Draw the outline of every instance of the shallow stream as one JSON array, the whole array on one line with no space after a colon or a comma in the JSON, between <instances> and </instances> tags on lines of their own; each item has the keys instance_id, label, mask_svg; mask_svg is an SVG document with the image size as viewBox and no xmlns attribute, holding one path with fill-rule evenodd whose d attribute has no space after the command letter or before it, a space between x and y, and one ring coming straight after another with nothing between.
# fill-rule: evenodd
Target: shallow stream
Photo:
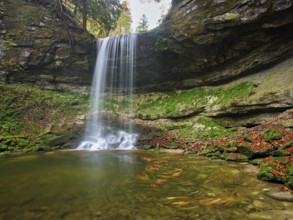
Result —
<instances>
[{"instance_id":1,"label":"shallow stream","mask_svg":"<svg viewBox=\"0 0 293 220\"><path fill-rule=\"evenodd\" d=\"M0 220L55 219L77 220L88 219L136 219L140 220L163 219L204 219L208 220L219 219L293 219L293 203L277 201L266 196L264 191L278 186L256 180L256 168L250 165L244 165L222 161L213 161L197 157L193 155L186 155L167 153L136 151L111 151L89 152L65 151L4 159L0 160Z\"/></svg>"}]
</instances>

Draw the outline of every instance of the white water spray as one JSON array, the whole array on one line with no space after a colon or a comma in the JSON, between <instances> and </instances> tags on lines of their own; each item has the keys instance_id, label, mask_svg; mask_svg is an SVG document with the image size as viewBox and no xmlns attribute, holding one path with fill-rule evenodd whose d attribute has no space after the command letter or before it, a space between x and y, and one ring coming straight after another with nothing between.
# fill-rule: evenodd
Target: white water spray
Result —
<instances>
[{"instance_id":1,"label":"white water spray","mask_svg":"<svg viewBox=\"0 0 293 220\"><path fill-rule=\"evenodd\" d=\"M107 87L107 93L116 96L124 94L128 96L131 103L133 91L133 78L135 70L136 44L136 34L128 34L104 39L97 42L98 49L98 53L94 75L91 91L90 109L83 142L78 146L77 150L88 150L92 151L110 149L133 149L138 135L133 133L130 121L122 132L121 130L116 131L105 124L101 115L102 111L102 104L103 96Z\"/></svg>"}]
</instances>

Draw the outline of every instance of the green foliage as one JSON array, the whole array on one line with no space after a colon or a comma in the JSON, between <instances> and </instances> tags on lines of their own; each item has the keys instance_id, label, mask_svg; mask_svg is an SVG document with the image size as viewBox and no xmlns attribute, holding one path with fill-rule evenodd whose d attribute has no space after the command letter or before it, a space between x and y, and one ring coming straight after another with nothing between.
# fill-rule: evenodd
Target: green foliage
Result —
<instances>
[{"instance_id":1,"label":"green foliage","mask_svg":"<svg viewBox=\"0 0 293 220\"><path fill-rule=\"evenodd\" d=\"M86 104L88 99L87 96L49 91L40 90L36 88L23 85L10 85L0 84L0 91L1 95L0 100L0 119L1 123L0 130L0 134L31 134L37 134L44 131L49 124L59 124L61 119L69 118L72 117L85 109L84 105Z\"/></svg>"},{"instance_id":2,"label":"green foliage","mask_svg":"<svg viewBox=\"0 0 293 220\"><path fill-rule=\"evenodd\" d=\"M110 111L116 113L121 113L130 111L132 109L130 109L132 105L130 104L132 104L130 100L127 100L121 97L119 99L119 97L117 98L108 96L103 99L102 105L104 110L106 111Z\"/></svg>"},{"instance_id":3,"label":"green foliage","mask_svg":"<svg viewBox=\"0 0 293 220\"><path fill-rule=\"evenodd\" d=\"M252 138L250 136L246 135L244 135L243 138L246 142L252 142Z\"/></svg>"},{"instance_id":4,"label":"green foliage","mask_svg":"<svg viewBox=\"0 0 293 220\"><path fill-rule=\"evenodd\" d=\"M87 29L98 37L105 37L109 35L110 30L114 29L119 16L121 11L121 5L119 0L87 0L87 7L86 11L88 23L87 24ZM64 0L63 3L66 8L73 13L82 24L83 21L83 0Z\"/></svg>"},{"instance_id":5,"label":"green foliage","mask_svg":"<svg viewBox=\"0 0 293 220\"><path fill-rule=\"evenodd\" d=\"M265 159L266 160L265 162L261 161L258 161L258 165L260 166L260 169L258 174L257 177L262 180L274 182L285 183L292 181L291 170L292 172L292 165L286 167L287 165L286 158L282 157L270 157Z\"/></svg>"},{"instance_id":6,"label":"green foliage","mask_svg":"<svg viewBox=\"0 0 293 220\"><path fill-rule=\"evenodd\" d=\"M140 22L139 22L137 27L136 30L137 33L140 33L148 31L148 22L147 18L145 14L143 14L141 20L140 18Z\"/></svg>"},{"instance_id":7,"label":"green foliage","mask_svg":"<svg viewBox=\"0 0 293 220\"><path fill-rule=\"evenodd\" d=\"M288 166L286 170L286 174L289 176L285 177L285 181L292 190L293 188L293 165L289 165L291 166Z\"/></svg>"},{"instance_id":8,"label":"green foliage","mask_svg":"<svg viewBox=\"0 0 293 220\"><path fill-rule=\"evenodd\" d=\"M197 88L190 90L151 94L139 95L134 96L133 104L125 97L114 97L112 98L106 97L103 102L103 109L118 114L123 114L129 111L131 105L133 107L133 113L135 113L136 117L148 120L170 118L178 118L191 115L195 112L203 111L204 108L219 108L233 102L235 99L245 97L255 88L255 84L252 82L245 82L234 86L223 89L224 88L216 88L212 89L202 88ZM201 139L225 137L235 133L237 130L231 129L227 129L219 124L216 120L206 117L201 117L190 120L181 120L180 122L172 123L161 123L158 120L158 125L181 135L185 138Z\"/></svg>"},{"instance_id":9,"label":"green foliage","mask_svg":"<svg viewBox=\"0 0 293 220\"><path fill-rule=\"evenodd\" d=\"M87 30L96 35L96 37L105 37L109 35L110 30L114 29L121 10L121 5L119 0L27 0L43 6L50 10L52 13L56 13L61 19L66 13L66 17L74 17L70 20L76 20L80 25L83 24L83 18L84 12L86 14L87 24ZM86 8L83 8L84 4L86 4ZM62 7L59 5L62 4Z\"/></svg>"},{"instance_id":10,"label":"green foliage","mask_svg":"<svg viewBox=\"0 0 293 220\"><path fill-rule=\"evenodd\" d=\"M268 142L270 142L272 140L278 140L282 139L283 134L278 130L274 130L270 128L269 128L265 131L264 136L264 140Z\"/></svg>"},{"instance_id":11,"label":"green foliage","mask_svg":"<svg viewBox=\"0 0 293 220\"><path fill-rule=\"evenodd\" d=\"M75 126L74 123L78 115L87 113L88 96L77 94L73 94L42 90L37 88L25 85L14 85L0 84L0 122L0 154L5 157L9 154L21 154L31 152L42 151L49 150L44 145L48 140L60 135L61 132L70 129Z\"/></svg>"},{"instance_id":12,"label":"green foliage","mask_svg":"<svg viewBox=\"0 0 293 220\"><path fill-rule=\"evenodd\" d=\"M131 17L130 9L129 9L127 1L123 1L122 4L122 9L120 13L119 17L117 21L116 28L112 31L110 35L112 36L124 34L131 33L132 30L131 29L132 18Z\"/></svg>"},{"instance_id":13,"label":"green foliage","mask_svg":"<svg viewBox=\"0 0 293 220\"><path fill-rule=\"evenodd\" d=\"M179 91L175 91L164 93L159 94L153 97L151 95L148 99L144 98L142 101L137 103L137 113L148 115L165 114L171 117L178 117L186 115L189 112L196 111L194 110L198 109L198 111L205 106L215 107L227 104L235 99L247 96L250 92L254 89L255 85L253 82L244 82L237 85L224 89L220 88L212 89L201 88L197 88L190 90Z\"/></svg>"},{"instance_id":14,"label":"green foliage","mask_svg":"<svg viewBox=\"0 0 293 220\"><path fill-rule=\"evenodd\" d=\"M230 148L234 148L238 146L238 143L236 142L231 142L225 147Z\"/></svg>"},{"instance_id":15,"label":"green foliage","mask_svg":"<svg viewBox=\"0 0 293 220\"><path fill-rule=\"evenodd\" d=\"M201 140L215 138L220 138L224 137L229 136L235 133L235 132L230 129L226 129L226 128L220 125L214 120L210 118L206 117L200 117L191 123L187 123L179 128L174 128L176 129L172 131L176 133L177 133L183 137L188 139L188 138Z\"/></svg>"}]
</instances>

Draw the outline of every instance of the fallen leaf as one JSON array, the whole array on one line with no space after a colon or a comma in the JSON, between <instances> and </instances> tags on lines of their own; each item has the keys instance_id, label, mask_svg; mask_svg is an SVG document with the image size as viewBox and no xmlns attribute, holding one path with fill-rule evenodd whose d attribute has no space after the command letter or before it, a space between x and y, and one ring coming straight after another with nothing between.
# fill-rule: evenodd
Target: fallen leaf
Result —
<instances>
[{"instance_id":1,"label":"fallen leaf","mask_svg":"<svg viewBox=\"0 0 293 220\"><path fill-rule=\"evenodd\" d=\"M139 175L136 177L140 180L144 180L142 181L149 180L149 176L145 173L143 173Z\"/></svg>"},{"instance_id":2,"label":"fallen leaf","mask_svg":"<svg viewBox=\"0 0 293 220\"><path fill-rule=\"evenodd\" d=\"M174 202L171 204L181 206L187 205L191 202L181 201L177 201L179 202Z\"/></svg>"},{"instance_id":3,"label":"fallen leaf","mask_svg":"<svg viewBox=\"0 0 293 220\"><path fill-rule=\"evenodd\" d=\"M173 200L177 198L175 197L168 197L165 199L169 200Z\"/></svg>"}]
</instances>

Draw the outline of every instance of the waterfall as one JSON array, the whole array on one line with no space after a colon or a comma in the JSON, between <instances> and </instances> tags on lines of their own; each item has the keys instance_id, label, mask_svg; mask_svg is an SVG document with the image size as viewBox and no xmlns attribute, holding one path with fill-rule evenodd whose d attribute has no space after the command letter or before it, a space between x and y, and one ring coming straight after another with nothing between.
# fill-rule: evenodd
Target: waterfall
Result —
<instances>
[{"instance_id":1,"label":"waterfall","mask_svg":"<svg viewBox=\"0 0 293 220\"><path fill-rule=\"evenodd\" d=\"M115 96L126 95L129 99L131 104L133 91L133 78L135 71L136 43L137 34L127 34L103 39L97 41L98 52L92 85L88 120L87 121L84 137L82 143L78 146L77 150L88 150L92 151L110 149L133 149L138 135L133 133L130 118L122 130L118 130L106 124L102 117L103 99L105 95L111 95Z\"/></svg>"}]
</instances>

